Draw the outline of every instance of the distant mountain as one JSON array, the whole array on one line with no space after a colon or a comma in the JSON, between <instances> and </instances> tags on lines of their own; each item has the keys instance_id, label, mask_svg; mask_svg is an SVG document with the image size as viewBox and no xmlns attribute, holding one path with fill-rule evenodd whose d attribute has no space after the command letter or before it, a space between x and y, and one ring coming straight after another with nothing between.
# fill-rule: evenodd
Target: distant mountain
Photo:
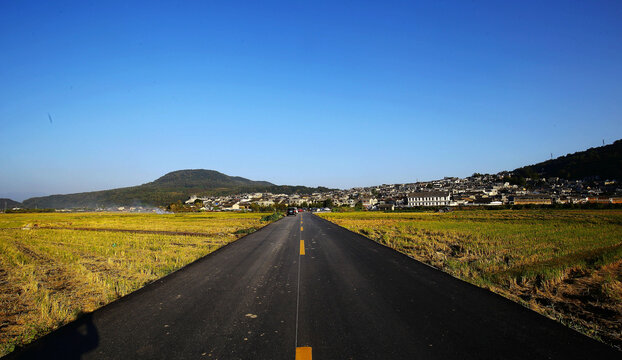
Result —
<instances>
[{"instance_id":1,"label":"distant mountain","mask_svg":"<svg viewBox=\"0 0 622 360\"><path fill-rule=\"evenodd\" d=\"M181 170L168 173L152 182L137 186L108 190L62 195L55 195L31 198L24 201L24 206L31 208L37 207L42 208L63 208L117 206L134 206L138 205L157 206L164 206L180 200L184 201L192 195L224 195L248 192L266 192L290 194L294 193L309 194L315 192L329 190L325 187L313 188L302 186L277 185L264 181L253 181L245 178L229 176L213 170L196 169L198 170Z\"/></svg>"},{"instance_id":2,"label":"distant mountain","mask_svg":"<svg viewBox=\"0 0 622 360\"><path fill-rule=\"evenodd\" d=\"M275 185L269 182L263 181L253 181L245 178L228 176L217 171L199 169L197 170L181 170L170 172L150 183L145 184L153 187L175 189L181 188L206 190L225 189L243 187L270 187Z\"/></svg>"},{"instance_id":3,"label":"distant mountain","mask_svg":"<svg viewBox=\"0 0 622 360\"><path fill-rule=\"evenodd\" d=\"M5 198L0 198L0 210L11 209L17 207L24 207L24 205L22 203L15 201L11 199Z\"/></svg>"},{"instance_id":4,"label":"distant mountain","mask_svg":"<svg viewBox=\"0 0 622 360\"><path fill-rule=\"evenodd\" d=\"M589 178L596 178L622 181L622 139L616 141L612 144L594 148L560 157L540 163L519 168L513 171L514 175L523 178L539 178L558 177L570 180L577 180Z\"/></svg>"}]
</instances>

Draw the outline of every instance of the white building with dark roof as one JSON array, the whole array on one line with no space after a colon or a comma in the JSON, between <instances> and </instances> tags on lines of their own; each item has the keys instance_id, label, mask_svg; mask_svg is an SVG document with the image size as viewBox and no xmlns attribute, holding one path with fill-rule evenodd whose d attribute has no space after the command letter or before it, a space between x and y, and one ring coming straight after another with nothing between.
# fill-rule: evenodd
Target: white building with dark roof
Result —
<instances>
[{"instance_id":1,"label":"white building with dark roof","mask_svg":"<svg viewBox=\"0 0 622 360\"><path fill-rule=\"evenodd\" d=\"M445 191L424 191L420 192L413 192L408 194L408 207L423 206L446 206L450 205L450 196L449 192Z\"/></svg>"}]
</instances>

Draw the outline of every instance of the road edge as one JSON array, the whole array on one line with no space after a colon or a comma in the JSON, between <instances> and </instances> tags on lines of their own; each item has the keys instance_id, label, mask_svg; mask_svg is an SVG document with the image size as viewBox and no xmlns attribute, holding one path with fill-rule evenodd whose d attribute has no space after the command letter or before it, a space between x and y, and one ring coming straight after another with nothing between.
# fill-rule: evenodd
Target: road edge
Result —
<instances>
[{"instance_id":1,"label":"road edge","mask_svg":"<svg viewBox=\"0 0 622 360\"><path fill-rule=\"evenodd\" d=\"M38 338L33 341L22 346L16 346L14 350L0 358L1 360L19 359L20 355L31 349L51 340L56 336L63 332L74 330L88 321L95 315L109 311L115 307L138 296L144 292L149 291L162 285L179 274L179 272L185 269L190 268L204 261L211 255L216 253L244 239L262 231L285 217L281 217L280 219L273 221L254 232L245 235L228 243L209 253L162 277L147 283L143 286L90 312L82 313L75 319Z\"/></svg>"},{"instance_id":2,"label":"road edge","mask_svg":"<svg viewBox=\"0 0 622 360\"><path fill-rule=\"evenodd\" d=\"M467 285L486 292L512 304L515 304L528 311L547 320L559 325L575 333L596 343L603 345L617 353L622 355L622 349L619 349L598 339L589 336L557 320L553 319L530 308L522 304L504 296L487 288L476 285L453 275L429 264L423 262L409 255L399 251L365 236L330 221L314 214L311 214L321 220L327 222L340 228L365 240L373 243L387 249L436 271L444 275L459 281Z\"/></svg>"}]
</instances>

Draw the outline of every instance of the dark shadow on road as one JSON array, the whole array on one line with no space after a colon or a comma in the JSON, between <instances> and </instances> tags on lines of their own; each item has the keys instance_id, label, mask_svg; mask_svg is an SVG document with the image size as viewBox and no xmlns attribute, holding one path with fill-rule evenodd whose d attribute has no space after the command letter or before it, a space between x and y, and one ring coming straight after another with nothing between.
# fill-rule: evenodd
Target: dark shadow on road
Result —
<instances>
[{"instance_id":1,"label":"dark shadow on road","mask_svg":"<svg viewBox=\"0 0 622 360\"><path fill-rule=\"evenodd\" d=\"M17 349L12 353L8 355L5 359L58 359L77 360L82 359L83 355L97 348L99 344L99 334L97 329L93 322L92 314L87 314L80 317L75 321L57 330L22 348Z\"/></svg>"}]
</instances>

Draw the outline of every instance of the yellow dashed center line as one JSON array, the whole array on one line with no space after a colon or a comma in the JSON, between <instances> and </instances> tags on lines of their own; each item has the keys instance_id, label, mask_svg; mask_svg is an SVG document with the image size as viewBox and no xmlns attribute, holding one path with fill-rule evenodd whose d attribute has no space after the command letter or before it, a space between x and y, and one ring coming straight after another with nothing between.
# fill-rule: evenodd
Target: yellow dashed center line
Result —
<instances>
[{"instance_id":1,"label":"yellow dashed center line","mask_svg":"<svg viewBox=\"0 0 622 360\"><path fill-rule=\"evenodd\" d=\"M298 262L298 275L297 288L296 311L296 324L295 345L296 351L295 360L312 360L311 347L298 347L298 322L299 312L300 290L300 275L301 267L300 269L301 261L301 256L305 255L304 239L302 239L303 225L302 217L301 216L300 225L300 248Z\"/></svg>"},{"instance_id":2,"label":"yellow dashed center line","mask_svg":"<svg viewBox=\"0 0 622 360\"><path fill-rule=\"evenodd\" d=\"M297 347L296 349L296 353L295 360L312 360L312 348L310 347Z\"/></svg>"}]
</instances>

